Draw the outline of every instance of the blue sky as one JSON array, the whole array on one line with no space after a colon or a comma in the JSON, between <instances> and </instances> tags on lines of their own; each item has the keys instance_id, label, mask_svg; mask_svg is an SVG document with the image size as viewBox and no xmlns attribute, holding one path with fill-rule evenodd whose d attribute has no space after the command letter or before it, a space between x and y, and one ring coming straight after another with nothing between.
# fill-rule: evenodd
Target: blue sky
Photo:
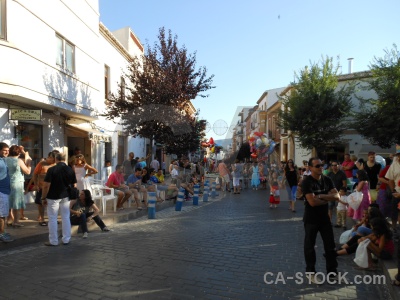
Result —
<instances>
[{"instance_id":1,"label":"blue sky","mask_svg":"<svg viewBox=\"0 0 400 300\"><path fill-rule=\"evenodd\" d=\"M163 26L176 34L180 45L184 44L190 53L197 52L197 67L206 66L209 75L214 74L214 84L216 88L208 91L209 98L197 98L192 102L200 111L200 116L206 119L212 125L218 120L223 120L229 125L238 106L253 106L265 90L286 86L293 81L294 73L312 62L318 62L322 56L338 57L344 74L348 71L347 58L353 57L353 72L366 71L374 56L382 57L386 48L392 48L393 42L400 47L399 37L400 19L398 15L400 8L400 0L354 0L348 1L298 0L248 0L244 1L232 0L144 0L100 0L100 19L111 31L127 26L131 28L144 45L148 41L151 46L157 39L158 29ZM211 131L206 136L216 139L222 138Z\"/></svg>"}]
</instances>

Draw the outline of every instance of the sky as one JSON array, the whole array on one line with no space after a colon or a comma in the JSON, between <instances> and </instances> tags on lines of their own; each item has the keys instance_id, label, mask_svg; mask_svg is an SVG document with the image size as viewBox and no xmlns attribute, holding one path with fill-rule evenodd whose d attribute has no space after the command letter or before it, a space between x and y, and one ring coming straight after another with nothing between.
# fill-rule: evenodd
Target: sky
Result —
<instances>
[{"instance_id":1,"label":"sky","mask_svg":"<svg viewBox=\"0 0 400 300\"><path fill-rule=\"evenodd\" d=\"M334 1L320 0L200 0L100 0L100 21L111 31L129 26L144 45L152 45L156 42L159 28L164 27L178 37L179 46L185 45L189 53L196 53L198 67L206 67L208 76L214 75L213 84L215 88L203 93L207 98L198 97L192 101L196 109L200 109L200 117L207 120L212 127L206 136L218 139L225 137L216 133L212 128L214 124L231 124L238 106L254 106L265 90L288 86L294 79L294 74L308 65L319 62L323 56L333 57L335 62L341 65L343 74L348 73L348 58L353 58L353 72L366 71L375 57L384 57L384 49L391 49L395 43L400 47L399 35L400 21L398 14L400 7L400 0L338 0Z\"/></svg>"}]
</instances>

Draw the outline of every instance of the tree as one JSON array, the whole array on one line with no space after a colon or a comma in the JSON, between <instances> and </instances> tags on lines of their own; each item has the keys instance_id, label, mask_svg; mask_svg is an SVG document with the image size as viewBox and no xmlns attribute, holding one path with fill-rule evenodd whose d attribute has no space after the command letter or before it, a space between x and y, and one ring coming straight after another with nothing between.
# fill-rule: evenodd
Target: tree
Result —
<instances>
[{"instance_id":1,"label":"tree","mask_svg":"<svg viewBox=\"0 0 400 300\"><path fill-rule=\"evenodd\" d=\"M176 154L178 157L185 156L190 152L193 152L199 150L201 141L205 136L204 132L206 125L206 120L198 120L200 121L195 121L191 123L191 131L187 133L175 136L175 138L167 143L165 149L168 154Z\"/></svg>"},{"instance_id":2,"label":"tree","mask_svg":"<svg viewBox=\"0 0 400 300\"><path fill-rule=\"evenodd\" d=\"M166 143L173 141L175 137L184 134L189 134L194 123L194 117L190 116L189 101L197 97L208 97L202 93L212 88L213 75L207 78L207 70L204 66L196 70L196 53L190 55L185 47L179 47L177 37L172 35L170 30L167 36L164 28L160 28L157 41L152 48L147 44L147 52L142 56L133 58L128 68L128 72L122 76L126 82L132 83L126 85L121 82L118 93L110 95L105 115L109 120L121 117L121 121L128 133L133 136L138 136L153 139L160 143Z\"/></svg>"},{"instance_id":3,"label":"tree","mask_svg":"<svg viewBox=\"0 0 400 300\"><path fill-rule=\"evenodd\" d=\"M344 130L348 128L346 117L349 116L352 108L351 99L351 95L354 89L352 85L347 84L339 88L337 75L338 71L338 65L334 66L332 58L327 57L321 60L320 64L312 63L310 67L306 67L300 71L300 75L295 74L298 83L292 83L292 89L284 96L280 97L280 100L284 106L284 110L279 112L279 126L291 131L296 135L302 148L323 150L328 144L339 143Z\"/></svg>"},{"instance_id":4,"label":"tree","mask_svg":"<svg viewBox=\"0 0 400 300\"><path fill-rule=\"evenodd\" d=\"M372 98L366 99L360 98L360 112L355 114L353 127L372 144L378 145L383 148L389 148L396 143L400 145L400 124L395 116L400 110L400 53L394 43L392 50L384 50L386 55L382 58L374 57L374 61L370 64L370 68L372 75L372 79L367 81L367 85L365 89L376 92L377 98Z\"/></svg>"}]
</instances>

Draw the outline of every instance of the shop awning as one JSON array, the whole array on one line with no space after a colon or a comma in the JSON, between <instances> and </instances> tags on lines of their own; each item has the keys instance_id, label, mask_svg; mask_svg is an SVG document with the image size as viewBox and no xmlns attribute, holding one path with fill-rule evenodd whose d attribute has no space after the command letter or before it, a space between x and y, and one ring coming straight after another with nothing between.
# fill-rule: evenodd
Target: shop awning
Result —
<instances>
[{"instance_id":1,"label":"shop awning","mask_svg":"<svg viewBox=\"0 0 400 300\"><path fill-rule=\"evenodd\" d=\"M110 142L112 141L111 136L99 130L93 128L87 123L83 123L81 124L69 124L68 123L67 128L69 127L73 130L79 129L78 130L86 132L85 135L87 134L87 138L95 142Z\"/></svg>"}]
</instances>

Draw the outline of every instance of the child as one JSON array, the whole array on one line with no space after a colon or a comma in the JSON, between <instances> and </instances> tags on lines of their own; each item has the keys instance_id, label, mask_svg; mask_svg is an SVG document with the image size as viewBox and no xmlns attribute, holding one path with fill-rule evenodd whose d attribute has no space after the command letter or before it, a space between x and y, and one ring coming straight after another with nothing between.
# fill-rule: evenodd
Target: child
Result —
<instances>
[{"instance_id":1,"label":"child","mask_svg":"<svg viewBox=\"0 0 400 300\"><path fill-rule=\"evenodd\" d=\"M339 192L340 196L337 207L337 223L334 227L338 228L342 226L343 230L347 230L346 223L347 207L348 203L346 193L347 188L345 187L341 187Z\"/></svg>"},{"instance_id":2,"label":"child","mask_svg":"<svg viewBox=\"0 0 400 300\"><path fill-rule=\"evenodd\" d=\"M280 185L278 177L276 172L274 171L271 172L271 177L269 181L270 183L270 199L269 197L270 208L273 208L273 204L275 209L276 207L277 209L277 204L281 203L280 202Z\"/></svg>"}]
</instances>

